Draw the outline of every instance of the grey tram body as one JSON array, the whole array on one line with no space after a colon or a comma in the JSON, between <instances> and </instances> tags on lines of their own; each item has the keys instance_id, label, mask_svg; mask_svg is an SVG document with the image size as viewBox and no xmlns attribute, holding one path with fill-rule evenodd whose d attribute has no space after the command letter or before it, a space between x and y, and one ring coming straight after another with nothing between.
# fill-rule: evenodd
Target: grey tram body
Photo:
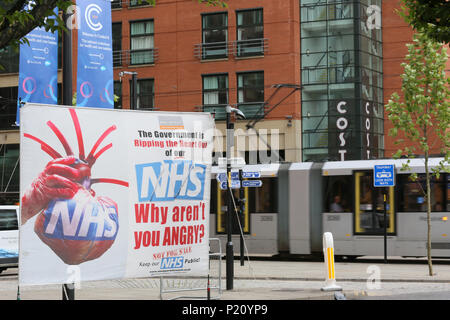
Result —
<instances>
[{"instance_id":1,"label":"grey tram body","mask_svg":"<svg viewBox=\"0 0 450 320\"><path fill-rule=\"evenodd\" d=\"M402 171L402 165L406 160L370 160L315 163L310 162L244 166L243 171L261 171L261 177L269 177L277 179L277 211L264 213L249 213L250 231L244 235L246 250L250 255L305 255L322 254L322 236L324 232L331 232L334 240L335 255L351 257L360 256L382 256L384 252L383 234L356 234L355 229L355 212L327 212L324 203L324 186L326 178L332 176L353 176L356 171L370 172L376 164L395 164L396 178L400 175L408 175L412 172L424 173L423 159L413 159L410 164L410 171ZM395 231L388 235L387 246L388 256L404 256L419 257L426 256L427 225L426 212L402 212L395 209ZM432 212L432 257L450 257L450 216L448 202L441 212ZM210 237L221 238L223 245L226 241L226 234L217 232L216 221L217 217L213 207L210 222ZM239 255L240 249L239 234L233 234L234 255ZM430 166L436 166L442 158L434 158L430 160ZM448 189L450 184L450 174L445 180ZM213 178L219 170L213 167ZM353 195L355 190L347 190ZM398 192L396 184L394 192ZM211 197L217 196L211 192Z\"/></svg>"}]
</instances>

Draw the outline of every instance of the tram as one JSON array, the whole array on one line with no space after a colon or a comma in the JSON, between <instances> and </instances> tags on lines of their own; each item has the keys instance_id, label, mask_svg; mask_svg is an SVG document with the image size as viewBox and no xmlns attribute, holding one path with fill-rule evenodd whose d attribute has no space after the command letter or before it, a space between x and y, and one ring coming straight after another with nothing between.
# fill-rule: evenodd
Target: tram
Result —
<instances>
[{"instance_id":1,"label":"tram","mask_svg":"<svg viewBox=\"0 0 450 320\"><path fill-rule=\"evenodd\" d=\"M334 240L335 255L350 258L361 256L384 256L384 231L385 225L387 232L387 256L419 257L426 256L427 226L425 192L425 177L424 158L410 159L409 170L404 170L403 165L407 163L407 159L391 160L387 159L316 163L310 162L249 165L242 168L244 172L260 172L262 185L258 188L233 189L234 199L245 198L240 219L233 217L233 243L236 255L240 249L239 233L243 233L246 252L251 255L273 255L282 254L308 256L322 253L322 236L324 232L331 232ZM450 174L443 172L437 177L433 177L431 183L431 225L432 230L431 243L433 257L450 257ZM222 190L216 176L225 170L213 166L212 172L210 237L221 238L222 245L226 244L226 190ZM373 175L374 165L394 164L395 170L395 187L374 187ZM430 158L429 167L437 167L442 158ZM384 193L386 197L386 221L384 221ZM414 182L410 177L412 173L417 173L418 177Z\"/></svg>"}]
</instances>

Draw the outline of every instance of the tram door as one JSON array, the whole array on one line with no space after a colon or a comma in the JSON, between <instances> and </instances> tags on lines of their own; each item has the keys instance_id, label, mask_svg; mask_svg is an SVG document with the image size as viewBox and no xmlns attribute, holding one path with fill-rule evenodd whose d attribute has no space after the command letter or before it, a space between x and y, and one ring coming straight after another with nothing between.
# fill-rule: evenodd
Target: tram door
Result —
<instances>
[{"instance_id":1,"label":"tram door","mask_svg":"<svg viewBox=\"0 0 450 320\"><path fill-rule=\"evenodd\" d=\"M394 187L374 187L373 178L373 172L366 171L368 172L355 172L355 179L355 234L378 235L384 234L385 222L387 227L387 233L391 235L395 233L395 222ZM386 193L386 201L387 221L384 221L384 193Z\"/></svg>"},{"instance_id":2,"label":"tram door","mask_svg":"<svg viewBox=\"0 0 450 320\"><path fill-rule=\"evenodd\" d=\"M242 188L240 189L233 189L233 196L234 202L232 202L232 234L240 234L240 225L242 228L244 234L248 234L250 230L249 229L249 203L248 188ZM226 190L221 190L218 182L217 187L217 233L226 233L227 196L228 189ZM243 213L240 209L240 214L237 216L234 209L235 205L238 209L239 207L238 199L245 199ZM239 215L240 220L237 219Z\"/></svg>"}]
</instances>

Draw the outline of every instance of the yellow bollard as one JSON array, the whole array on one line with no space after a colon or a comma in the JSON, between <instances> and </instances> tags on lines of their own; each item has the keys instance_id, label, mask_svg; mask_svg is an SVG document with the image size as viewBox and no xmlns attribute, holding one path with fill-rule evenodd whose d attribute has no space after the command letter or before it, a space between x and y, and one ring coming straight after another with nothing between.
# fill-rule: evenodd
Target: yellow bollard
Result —
<instances>
[{"instance_id":1,"label":"yellow bollard","mask_svg":"<svg viewBox=\"0 0 450 320\"><path fill-rule=\"evenodd\" d=\"M325 286L320 290L325 291L340 291L343 289L336 284L335 274L334 255L334 251L333 238L331 232L325 232L323 235L323 248L325 265L326 273L326 281Z\"/></svg>"}]
</instances>

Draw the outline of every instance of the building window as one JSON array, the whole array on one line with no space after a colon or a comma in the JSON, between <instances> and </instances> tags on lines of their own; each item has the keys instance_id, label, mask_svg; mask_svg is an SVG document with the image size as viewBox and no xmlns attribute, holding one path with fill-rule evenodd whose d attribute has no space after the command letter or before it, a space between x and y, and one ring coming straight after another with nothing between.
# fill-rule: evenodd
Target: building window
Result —
<instances>
[{"instance_id":1,"label":"building window","mask_svg":"<svg viewBox=\"0 0 450 320\"><path fill-rule=\"evenodd\" d=\"M239 11L236 13L237 17L237 34L236 55L240 57L260 55L264 54L264 37L263 14L263 9L254 9L252 10Z\"/></svg>"},{"instance_id":2,"label":"building window","mask_svg":"<svg viewBox=\"0 0 450 320\"><path fill-rule=\"evenodd\" d=\"M19 159L19 144L4 144L0 150L0 186L3 193L1 197L9 197L8 193L11 193L10 196L15 198L16 196L18 199L19 185L19 171L20 166ZM1 204L5 199L0 199Z\"/></svg>"},{"instance_id":3,"label":"building window","mask_svg":"<svg viewBox=\"0 0 450 320\"><path fill-rule=\"evenodd\" d=\"M154 105L154 80L152 79L137 80L137 109L142 109L149 110L153 109ZM131 80L130 83L130 105L133 105L132 100L133 99L132 95Z\"/></svg>"},{"instance_id":4,"label":"building window","mask_svg":"<svg viewBox=\"0 0 450 320\"><path fill-rule=\"evenodd\" d=\"M228 34L228 17L227 13L216 13L212 14L206 14L202 16L202 59L212 59L223 58L227 57L228 52L227 48Z\"/></svg>"},{"instance_id":5,"label":"building window","mask_svg":"<svg viewBox=\"0 0 450 320\"><path fill-rule=\"evenodd\" d=\"M111 3L111 8L113 9L122 8L122 0L112 0Z\"/></svg>"},{"instance_id":6,"label":"building window","mask_svg":"<svg viewBox=\"0 0 450 320\"><path fill-rule=\"evenodd\" d=\"M0 130L14 130L18 128L13 126L16 120L17 107L18 91L18 87L2 87L0 90Z\"/></svg>"},{"instance_id":7,"label":"building window","mask_svg":"<svg viewBox=\"0 0 450 320\"><path fill-rule=\"evenodd\" d=\"M130 54L130 64L134 65L137 64L150 64L154 63L154 20L149 20L147 21L130 22L130 27L131 47Z\"/></svg>"},{"instance_id":8,"label":"building window","mask_svg":"<svg viewBox=\"0 0 450 320\"><path fill-rule=\"evenodd\" d=\"M0 74L7 73L15 73L19 71L19 50L15 50L15 49L9 46L6 47L0 50Z\"/></svg>"},{"instance_id":9,"label":"building window","mask_svg":"<svg viewBox=\"0 0 450 320\"><path fill-rule=\"evenodd\" d=\"M139 1L137 0L130 0L129 5L131 7L142 6L146 5L150 5L150 3L148 1L144 0Z\"/></svg>"},{"instance_id":10,"label":"building window","mask_svg":"<svg viewBox=\"0 0 450 320\"><path fill-rule=\"evenodd\" d=\"M246 118L258 118L264 116L264 72L250 72L244 73L237 74L238 84L238 92L237 92L239 108L245 114Z\"/></svg>"},{"instance_id":11,"label":"building window","mask_svg":"<svg viewBox=\"0 0 450 320\"><path fill-rule=\"evenodd\" d=\"M225 107L228 103L228 74L223 74L221 75L213 75L203 76L203 87L202 91L203 97L203 111L208 112L214 113L215 119L222 120L226 118L226 114Z\"/></svg>"},{"instance_id":12,"label":"building window","mask_svg":"<svg viewBox=\"0 0 450 320\"><path fill-rule=\"evenodd\" d=\"M121 66L122 64L122 23L118 22L120 23L112 23L112 38L113 58L113 66Z\"/></svg>"}]
</instances>

